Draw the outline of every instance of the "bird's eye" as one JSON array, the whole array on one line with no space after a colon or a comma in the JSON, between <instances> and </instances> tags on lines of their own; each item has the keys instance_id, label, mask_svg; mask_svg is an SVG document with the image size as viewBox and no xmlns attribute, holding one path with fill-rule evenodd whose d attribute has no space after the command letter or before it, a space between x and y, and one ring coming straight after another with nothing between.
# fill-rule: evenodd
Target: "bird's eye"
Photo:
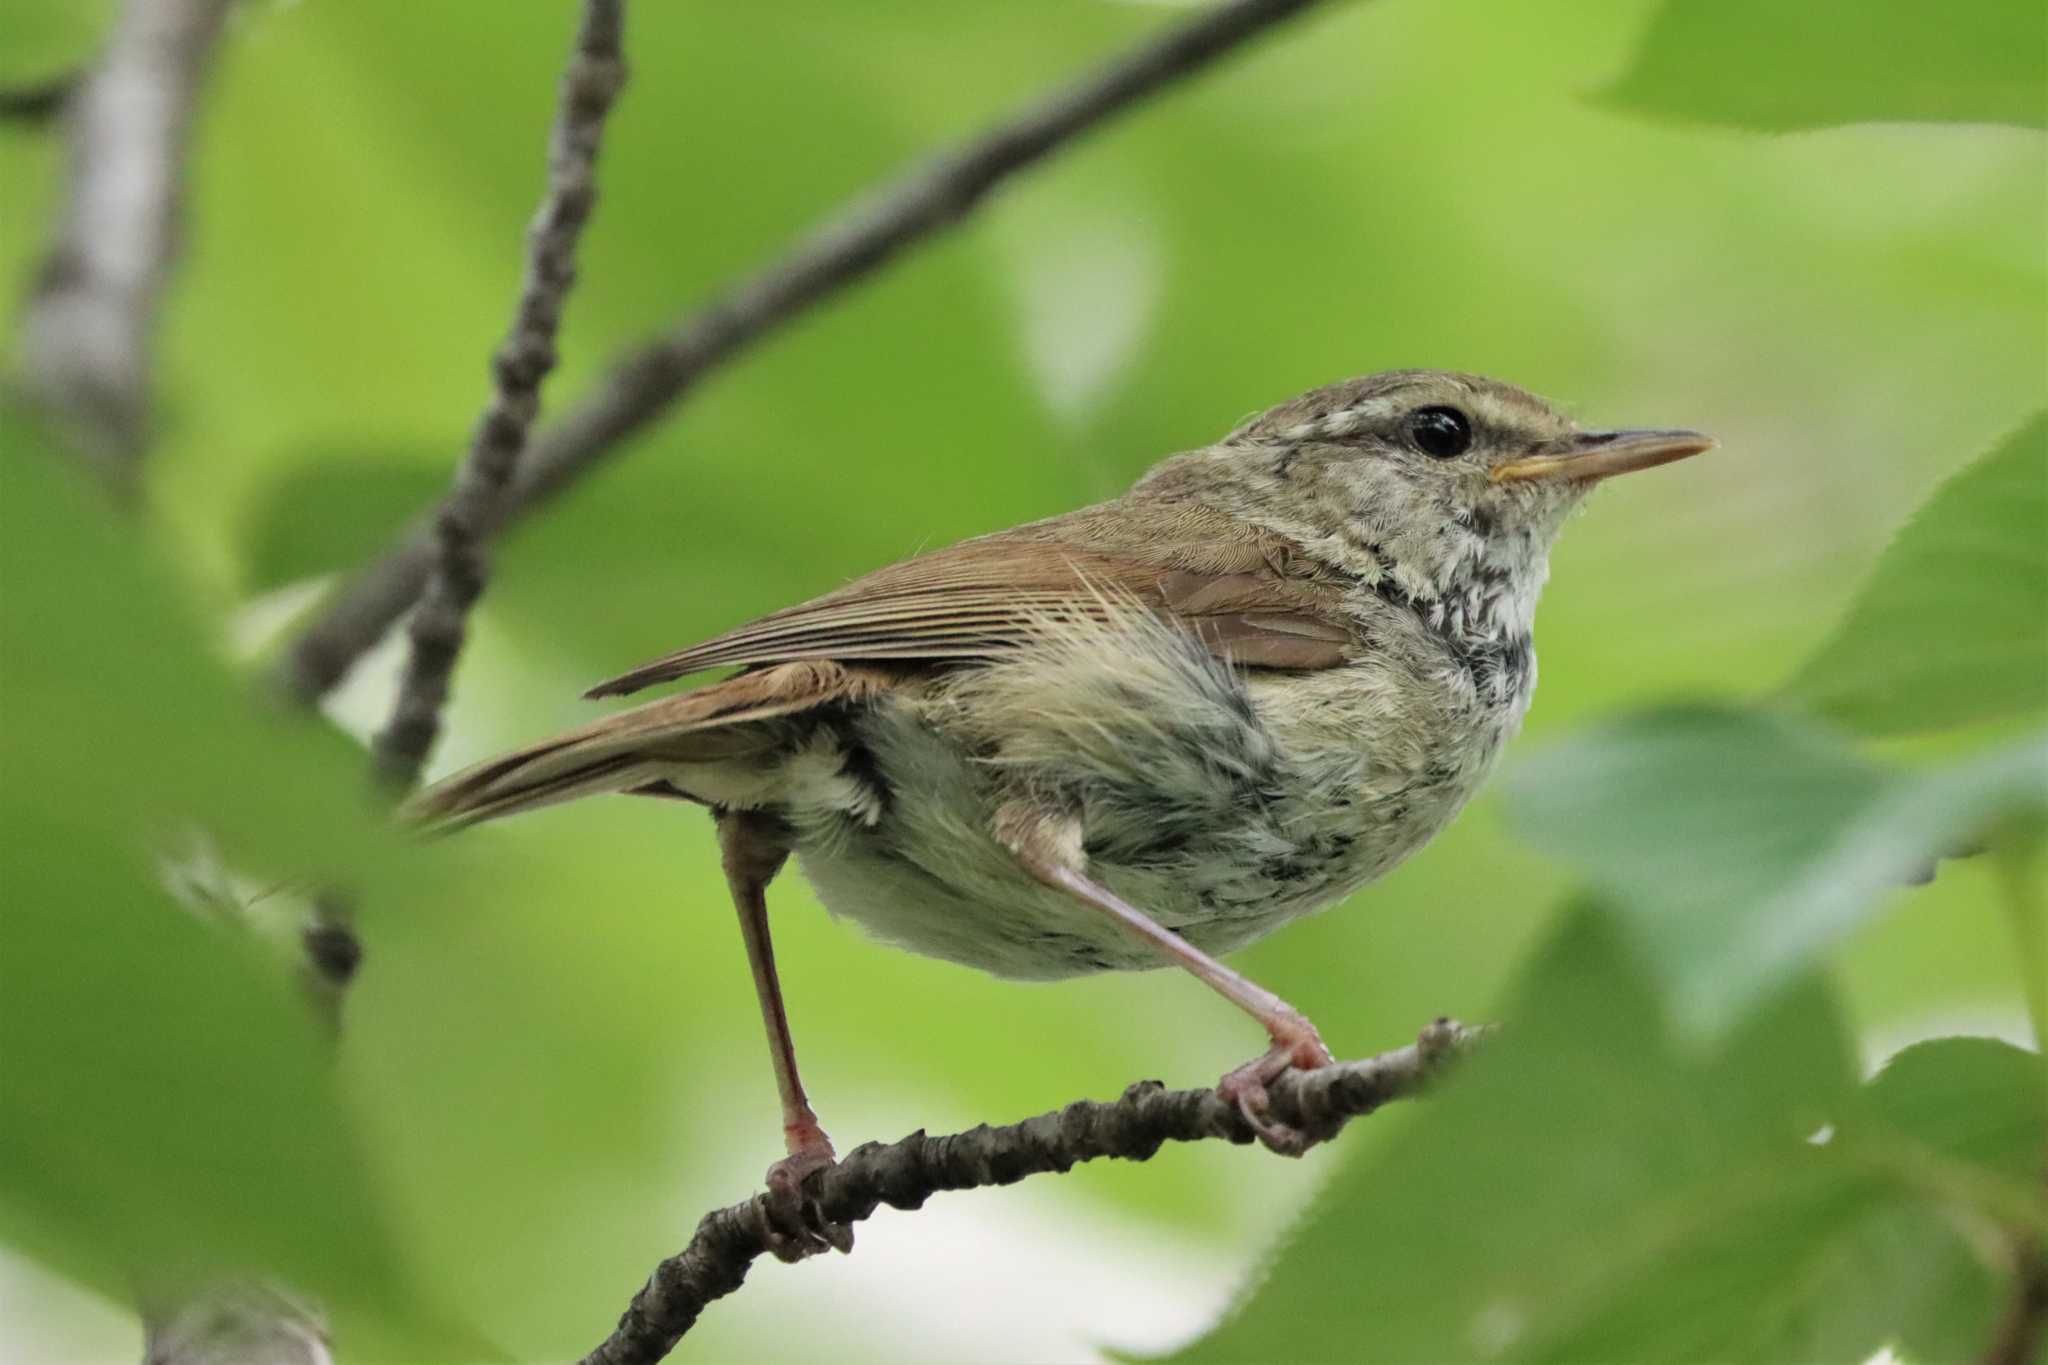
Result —
<instances>
[{"instance_id":1,"label":"bird's eye","mask_svg":"<svg viewBox=\"0 0 2048 1365\"><path fill-rule=\"evenodd\" d=\"M1466 415L1457 408L1446 406L1427 406L1410 413L1407 423L1409 437L1418 450L1439 460L1453 458L1466 452L1472 444L1471 424Z\"/></svg>"}]
</instances>

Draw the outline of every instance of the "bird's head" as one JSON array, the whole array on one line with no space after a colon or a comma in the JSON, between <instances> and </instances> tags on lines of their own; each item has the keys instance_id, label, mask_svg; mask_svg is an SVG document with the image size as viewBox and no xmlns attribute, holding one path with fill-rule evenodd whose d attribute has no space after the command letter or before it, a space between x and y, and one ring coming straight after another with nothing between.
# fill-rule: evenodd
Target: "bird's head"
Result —
<instances>
[{"instance_id":1,"label":"bird's head","mask_svg":"<svg viewBox=\"0 0 2048 1365\"><path fill-rule=\"evenodd\" d=\"M1648 429L1588 431L1538 397L1510 384L1468 374L1411 369L1382 373L1311 390L1248 421L1215 446L1175 458L1151 473L1139 490L1199 498L1294 538L1323 557L1368 577L1390 575L1416 598L1444 597L1477 572L1541 580L1545 554L1567 515L1594 485L1615 475L1671 462L1711 448L1713 439L1690 430Z\"/></svg>"}]
</instances>

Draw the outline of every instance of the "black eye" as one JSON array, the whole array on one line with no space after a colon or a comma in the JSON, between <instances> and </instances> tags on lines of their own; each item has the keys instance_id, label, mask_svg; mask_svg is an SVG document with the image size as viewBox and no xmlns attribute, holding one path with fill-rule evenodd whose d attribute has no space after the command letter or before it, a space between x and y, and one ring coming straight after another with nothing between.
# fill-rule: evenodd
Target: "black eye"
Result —
<instances>
[{"instance_id":1,"label":"black eye","mask_svg":"<svg viewBox=\"0 0 2048 1365\"><path fill-rule=\"evenodd\" d=\"M1471 423L1462 411L1450 406L1429 406L1418 409L1408 416L1407 425L1409 437L1418 450L1435 458L1448 459L1462 454L1470 448L1472 441Z\"/></svg>"}]
</instances>

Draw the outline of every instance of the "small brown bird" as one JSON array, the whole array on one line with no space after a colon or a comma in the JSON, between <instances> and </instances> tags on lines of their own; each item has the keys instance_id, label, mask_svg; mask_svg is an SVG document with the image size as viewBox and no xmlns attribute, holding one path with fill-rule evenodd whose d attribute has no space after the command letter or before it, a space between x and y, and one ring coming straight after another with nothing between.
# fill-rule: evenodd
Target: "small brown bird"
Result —
<instances>
[{"instance_id":1,"label":"small brown bird","mask_svg":"<svg viewBox=\"0 0 2048 1365\"><path fill-rule=\"evenodd\" d=\"M1551 541L1596 481L1691 456L1714 444L1691 430L1584 431L1537 398L1505 383L1450 372L1403 371L1344 381L1282 403L1208 447L1167 458L1120 499L917 556L599 684L588 695L610 697L725 665L738 675L616 714L477 766L422 793L412 809L429 822L464 824L587 795L615 792L699 802L712 811L769 1038L789 1151L767 1177L786 1257L847 1242L801 1203L801 1180L835 1157L801 1086L769 940L765 888L793 851L827 906L900 946L1013 977L1044 978L1179 964L1260 1021L1272 1046L1219 1083L1270 1147L1299 1152L1305 1138L1269 1117L1265 1085L1288 1068L1322 1067L1332 1058L1308 1019L1216 958L1379 877L1436 835L1472 795L1523 718L1536 678L1530 628Z\"/></svg>"}]
</instances>

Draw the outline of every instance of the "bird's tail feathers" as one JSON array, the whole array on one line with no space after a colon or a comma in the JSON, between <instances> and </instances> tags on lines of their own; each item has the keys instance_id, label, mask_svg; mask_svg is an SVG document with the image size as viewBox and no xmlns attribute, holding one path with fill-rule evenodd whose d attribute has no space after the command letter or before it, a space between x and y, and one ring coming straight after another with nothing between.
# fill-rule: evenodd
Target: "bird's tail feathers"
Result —
<instances>
[{"instance_id":1,"label":"bird's tail feathers","mask_svg":"<svg viewBox=\"0 0 2048 1365\"><path fill-rule=\"evenodd\" d=\"M433 830L449 830L590 795L655 789L661 794L717 803L717 774L737 764L757 767L791 744L790 727L767 724L828 703L869 698L893 681L879 669L845 667L826 661L806 661L758 669L688 693L663 698L601 719L473 766L422 790L402 807L401 817Z\"/></svg>"}]
</instances>

